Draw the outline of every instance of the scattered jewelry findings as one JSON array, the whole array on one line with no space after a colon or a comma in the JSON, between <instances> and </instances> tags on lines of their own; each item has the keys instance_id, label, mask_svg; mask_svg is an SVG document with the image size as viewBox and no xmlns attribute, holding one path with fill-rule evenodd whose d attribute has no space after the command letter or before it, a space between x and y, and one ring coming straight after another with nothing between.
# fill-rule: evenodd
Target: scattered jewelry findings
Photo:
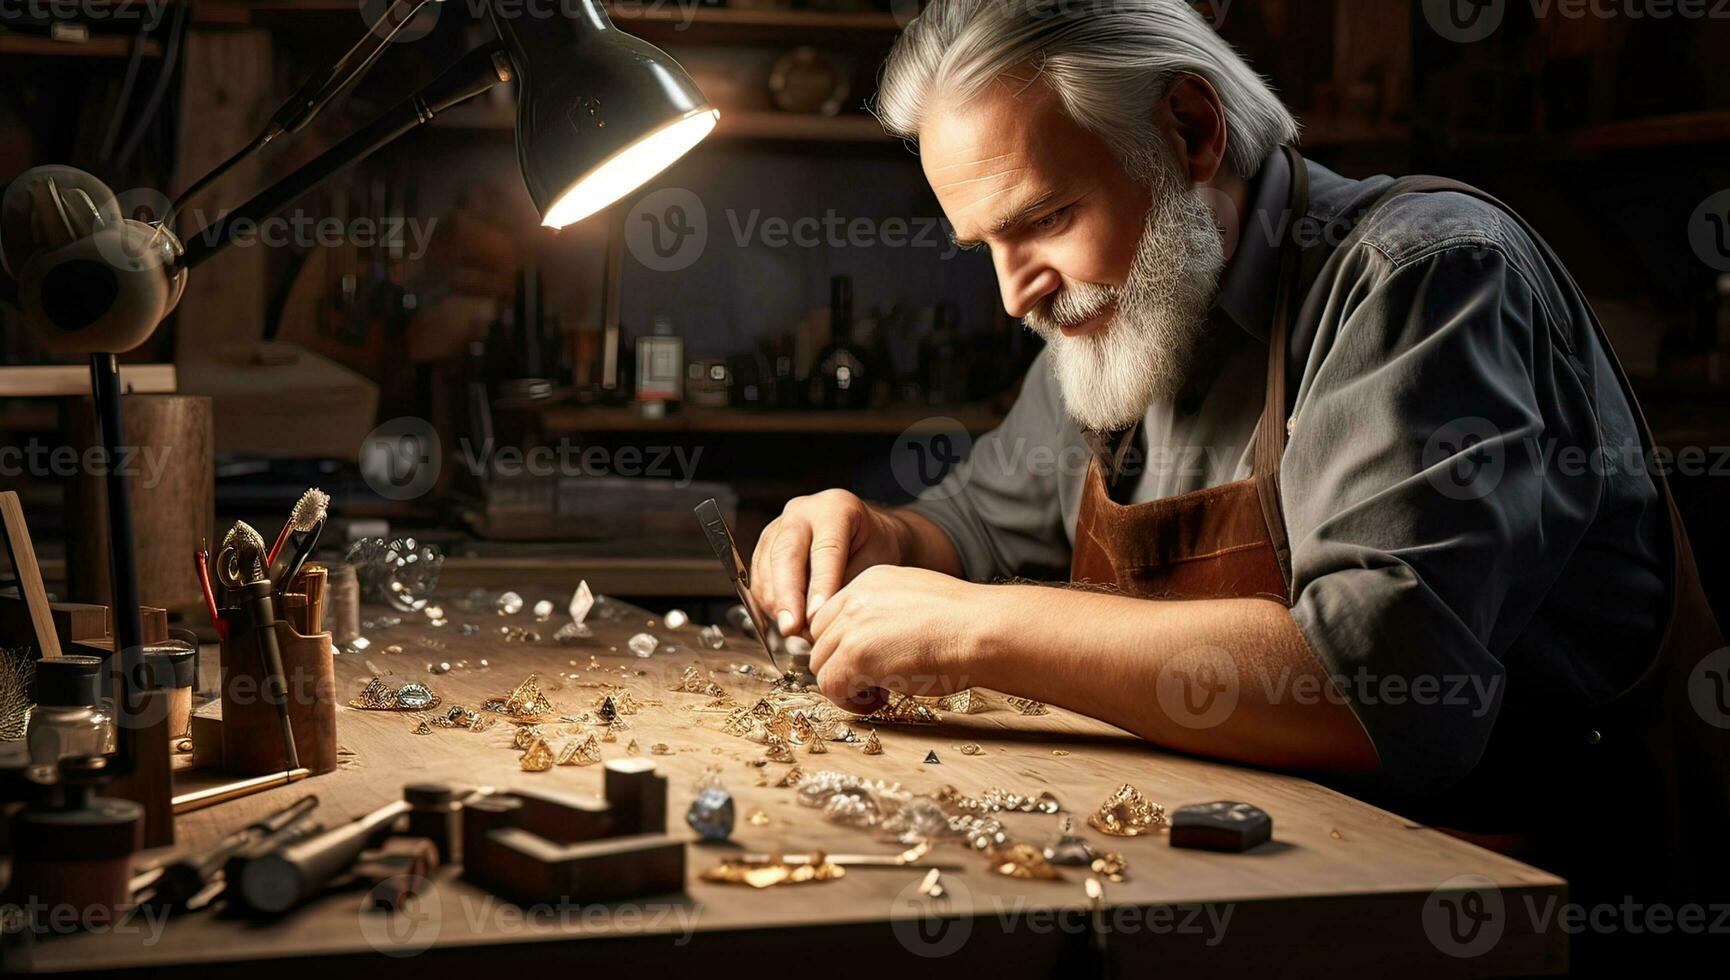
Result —
<instances>
[{"instance_id":1,"label":"scattered jewelry findings","mask_svg":"<svg viewBox=\"0 0 1730 980\"><path fill-rule=\"evenodd\" d=\"M987 851L991 869L998 874L1018 879L1063 880L1063 874L1047 860L1039 848L1022 842Z\"/></svg>"},{"instance_id":2,"label":"scattered jewelry findings","mask_svg":"<svg viewBox=\"0 0 1730 980\"><path fill-rule=\"evenodd\" d=\"M766 888L781 885L838 880L846 874L842 867L829 861L820 851L807 856L807 860L799 863L790 863L782 858L759 863L736 860L727 861L700 874L703 880L716 883L743 884L756 888Z\"/></svg>"},{"instance_id":3,"label":"scattered jewelry findings","mask_svg":"<svg viewBox=\"0 0 1730 980\"><path fill-rule=\"evenodd\" d=\"M1048 714L1048 707L1042 702L1031 699L1019 697L1007 697L1007 703L1025 716L1038 716Z\"/></svg>"},{"instance_id":4,"label":"scattered jewelry findings","mask_svg":"<svg viewBox=\"0 0 1730 980\"><path fill-rule=\"evenodd\" d=\"M544 739L537 737L520 758L519 763L524 772L541 772L551 769L555 763L555 755Z\"/></svg>"},{"instance_id":5,"label":"scattered jewelry findings","mask_svg":"<svg viewBox=\"0 0 1730 980\"><path fill-rule=\"evenodd\" d=\"M934 750L930 750L923 761L926 764L940 764L940 760Z\"/></svg>"},{"instance_id":6,"label":"scattered jewelry findings","mask_svg":"<svg viewBox=\"0 0 1730 980\"><path fill-rule=\"evenodd\" d=\"M884 751L882 744L874 728L870 733L865 742L863 749L864 754L869 755L881 755Z\"/></svg>"},{"instance_id":7,"label":"scattered jewelry findings","mask_svg":"<svg viewBox=\"0 0 1730 980\"><path fill-rule=\"evenodd\" d=\"M1125 880L1127 863L1123 855L1115 852L1101 852L1095 857L1090 866L1095 873L1103 876L1113 882L1121 882Z\"/></svg>"},{"instance_id":8,"label":"scattered jewelry findings","mask_svg":"<svg viewBox=\"0 0 1730 980\"><path fill-rule=\"evenodd\" d=\"M936 868L931 868L919 885L918 892L921 896L935 900L944 897L946 890L941 882L940 869Z\"/></svg>"},{"instance_id":9,"label":"scattered jewelry findings","mask_svg":"<svg viewBox=\"0 0 1730 980\"><path fill-rule=\"evenodd\" d=\"M955 746L961 754L968 756L976 756L983 753L982 747L976 743L966 743Z\"/></svg>"}]
</instances>

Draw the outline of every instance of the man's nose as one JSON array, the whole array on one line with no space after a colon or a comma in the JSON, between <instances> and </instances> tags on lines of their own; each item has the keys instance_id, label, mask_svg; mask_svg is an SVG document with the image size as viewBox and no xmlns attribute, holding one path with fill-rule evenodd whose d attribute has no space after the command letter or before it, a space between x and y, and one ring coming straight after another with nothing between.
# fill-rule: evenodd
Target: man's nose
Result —
<instances>
[{"instance_id":1,"label":"man's nose","mask_svg":"<svg viewBox=\"0 0 1730 980\"><path fill-rule=\"evenodd\" d=\"M1010 251L993 253L1005 313L1014 318L1023 318L1038 305L1041 300L1057 291L1061 285L1061 277L1055 269L1030 257L1020 256Z\"/></svg>"}]
</instances>

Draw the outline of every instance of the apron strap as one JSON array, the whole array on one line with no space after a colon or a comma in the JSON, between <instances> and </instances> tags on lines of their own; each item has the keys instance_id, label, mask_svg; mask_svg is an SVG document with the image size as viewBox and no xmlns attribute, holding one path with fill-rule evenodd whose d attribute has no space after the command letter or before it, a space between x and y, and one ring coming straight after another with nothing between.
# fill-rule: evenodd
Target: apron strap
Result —
<instances>
[{"instance_id":1,"label":"apron strap","mask_svg":"<svg viewBox=\"0 0 1730 980\"><path fill-rule=\"evenodd\" d=\"M1265 525L1282 574L1288 606L1292 598L1291 551L1279 495L1279 470L1287 439L1286 416L1287 349L1297 302L1296 296L1303 249L1296 244L1297 224L1307 216L1309 201L1309 180L1306 162L1294 147L1282 146L1290 172L1290 189L1284 230L1286 239L1281 248L1278 285L1272 322L1270 326L1264 405L1255 437L1254 474Z\"/></svg>"}]
</instances>

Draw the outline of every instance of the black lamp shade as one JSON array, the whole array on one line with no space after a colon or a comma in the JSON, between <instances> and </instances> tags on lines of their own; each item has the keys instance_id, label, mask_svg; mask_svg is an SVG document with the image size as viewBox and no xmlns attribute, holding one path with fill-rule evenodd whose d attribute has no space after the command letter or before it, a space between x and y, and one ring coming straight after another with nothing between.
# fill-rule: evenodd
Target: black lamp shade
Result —
<instances>
[{"instance_id":1,"label":"black lamp shade","mask_svg":"<svg viewBox=\"0 0 1730 980\"><path fill-rule=\"evenodd\" d=\"M641 186L689 150L712 130L719 115L676 61L655 46L615 28L597 0L568 0L558 5L491 5L492 22L507 45L518 76L517 150L523 177L544 225L558 229L593 214Z\"/></svg>"}]
</instances>

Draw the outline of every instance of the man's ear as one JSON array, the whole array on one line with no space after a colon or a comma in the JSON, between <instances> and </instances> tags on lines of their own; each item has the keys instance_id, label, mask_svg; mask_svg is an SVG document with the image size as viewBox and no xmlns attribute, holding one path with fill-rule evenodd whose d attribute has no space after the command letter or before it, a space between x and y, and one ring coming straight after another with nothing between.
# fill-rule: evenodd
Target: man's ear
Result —
<instances>
[{"instance_id":1,"label":"man's ear","mask_svg":"<svg viewBox=\"0 0 1730 980\"><path fill-rule=\"evenodd\" d=\"M1224 109L1217 92L1207 80L1199 75L1181 74L1173 79L1165 96L1155 111L1155 122L1165 134L1172 149L1177 167L1194 184L1208 184L1219 172L1226 160L1229 136Z\"/></svg>"}]
</instances>

